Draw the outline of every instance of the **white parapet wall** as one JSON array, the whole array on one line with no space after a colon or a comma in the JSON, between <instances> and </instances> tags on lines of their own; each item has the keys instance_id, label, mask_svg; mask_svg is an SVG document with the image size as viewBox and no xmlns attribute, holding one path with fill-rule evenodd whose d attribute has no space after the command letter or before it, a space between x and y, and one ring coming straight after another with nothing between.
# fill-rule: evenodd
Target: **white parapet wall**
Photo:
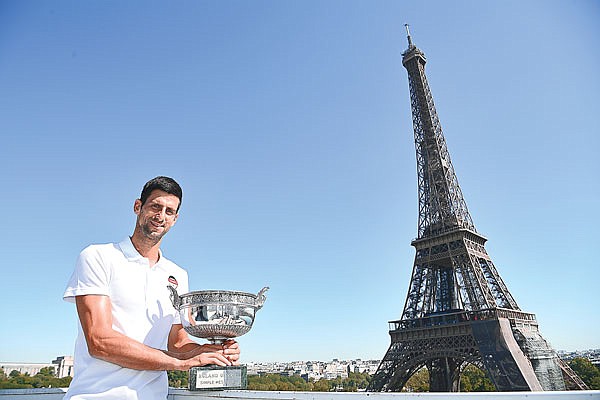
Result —
<instances>
[{"instance_id":1,"label":"white parapet wall","mask_svg":"<svg viewBox=\"0 0 600 400\"><path fill-rule=\"evenodd\" d=\"M392 400L415 399L425 400L429 399L436 400L448 399L455 400L473 400L477 399L492 400L591 400L600 399L600 391L571 391L525 392L482 392L460 393L401 393L331 392L275 392L242 390L236 391L229 390L225 391L191 391L183 389L170 389L168 400L231 400L235 399L248 400L377 400ZM0 400L61 400L67 389L55 388L47 389L0 389Z\"/></svg>"}]
</instances>

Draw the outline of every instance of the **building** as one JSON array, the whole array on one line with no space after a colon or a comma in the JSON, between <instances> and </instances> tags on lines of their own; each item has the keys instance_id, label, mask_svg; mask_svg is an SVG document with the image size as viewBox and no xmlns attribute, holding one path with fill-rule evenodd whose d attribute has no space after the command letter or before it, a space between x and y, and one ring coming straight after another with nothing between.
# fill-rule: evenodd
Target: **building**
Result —
<instances>
[{"instance_id":1,"label":"building","mask_svg":"<svg viewBox=\"0 0 600 400\"><path fill-rule=\"evenodd\" d=\"M74 371L73 367L74 363L74 360L72 356L61 356L52 361L55 366L55 372L58 378L62 378L68 376L74 377Z\"/></svg>"},{"instance_id":2,"label":"building","mask_svg":"<svg viewBox=\"0 0 600 400\"><path fill-rule=\"evenodd\" d=\"M50 363L14 363L4 362L0 363L0 367L4 372L6 376L10 376L11 372L16 371L21 374L26 374L30 376L34 376L40 372L44 368L50 368L54 370L54 374L59 378L69 376L73 377L73 356L61 356L58 357Z\"/></svg>"}]
</instances>

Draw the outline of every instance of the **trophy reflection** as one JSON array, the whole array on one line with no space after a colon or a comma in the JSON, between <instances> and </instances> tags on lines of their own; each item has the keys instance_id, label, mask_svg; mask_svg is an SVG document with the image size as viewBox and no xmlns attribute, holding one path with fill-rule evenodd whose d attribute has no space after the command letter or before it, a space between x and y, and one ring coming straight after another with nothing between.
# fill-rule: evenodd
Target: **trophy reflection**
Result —
<instances>
[{"instance_id":1,"label":"trophy reflection","mask_svg":"<svg viewBox=\"0 0 600 400\"><path fill-rule=\"evenodd\" d=\"M174 308L179 312L183 326L186 332L192 336L208 340L214 344L221 344L228 340L244 335L252 328L256 312L262 307L266 299L265 293L269 288L265 287L256 295L244 292L215 290L195 291L179 295L174 287L167 286L171 293L171 298ZM230 366L226 367L214 366L192 367L189 372L189 390L200 390L245 389L247 385L247 375L245 366Z\"/></svg>"}]
</instances>

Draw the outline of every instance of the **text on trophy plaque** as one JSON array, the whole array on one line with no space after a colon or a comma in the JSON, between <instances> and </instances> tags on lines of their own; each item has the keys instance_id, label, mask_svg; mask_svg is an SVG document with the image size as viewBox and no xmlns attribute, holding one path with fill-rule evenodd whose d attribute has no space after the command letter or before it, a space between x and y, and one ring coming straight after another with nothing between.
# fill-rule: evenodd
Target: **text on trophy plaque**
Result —
<instances>
[{"instance_id":1,"label":"text on trophy plaque","mask_svg":"<svg viewBox=\"0 0 600 400\"><path fill-rule=\"evenodd\" d=\"M204 388L202 389L211 388L225 387L225 370L197 370L196 381L196 388Z\"/></svg>"}]
</instances>

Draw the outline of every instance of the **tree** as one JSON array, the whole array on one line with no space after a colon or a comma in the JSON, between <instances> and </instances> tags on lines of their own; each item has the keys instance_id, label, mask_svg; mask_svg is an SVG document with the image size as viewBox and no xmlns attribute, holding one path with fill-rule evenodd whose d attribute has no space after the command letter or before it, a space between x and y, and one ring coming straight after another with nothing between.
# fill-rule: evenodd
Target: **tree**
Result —
<instances>
[{"instance_id":1,"label":"tree","mask_svg":"<svg viewBox=\"0 0 600 400\"><path fill-rule=\"evenodd\" d=\"M586 358L581 357L577 357L568 362L572 370L587 384L590 389L600 389L600 370L594 365Z\"/></svg>"},{"instance_id":2,"label":"tree","mask_svg":"<svg viewBox=\"0 0 600 400\"><path fill-rule=\"evenodd\" d=\"M187 388L188 386L189 373L186 371L167 371L169 386L175 388Z\"/></svg>"},{"instance_id":3,"label":"tree","mask_svg":"<svg viewBox=\"0 0 600 400\"><path fill-rule=\"evenodd\" d=\"M0 388L32 388L34 387L31 382L31 377L27 374L22 374L16 370L12 370L9 374L9 376L7 380L0 383Z\"/></svg>"},{"instance_id":4,"label":"tree","mask_svg":"<svg viewBox=\"0 0 600 400\"><path fill-rule=\"evenodd\" d=\"M487 376L486 373L474 365L470 364L463 369L460 380L460 390L464 392L475 392L496 391L495 385L492 382Z\"/></svg>"},{"instance_id":5,"label":"tree","mask_svg":"<svg viewBox=\"0 0 600 400\"><path fill-rule=\"evenodd\" d=\"M55 377L55 371L54 367L44 367L35 375L38 376L48 376Z\"/></svg>"},{"instance_id":6,"label":"tree","mask_svg":"<svg viewBox=\"0 0 600 400\"><path fill-rule=\"evenodd\" d=\"M409 378L402 391L413 392L429 392L429 370L425 367L423 367L420 369Z\"/></svg>"},{"instance_id":7,"label":"tree","mask_svg":"<svg viewBox=\"0 0 600 400\"><path fill-rule=\"evenodd\" d=\"M313 391L318 392L327 392L331 391L331 385L329 381L325 379L320 379L314 383Z\"/></svg>"}]
</instances>

